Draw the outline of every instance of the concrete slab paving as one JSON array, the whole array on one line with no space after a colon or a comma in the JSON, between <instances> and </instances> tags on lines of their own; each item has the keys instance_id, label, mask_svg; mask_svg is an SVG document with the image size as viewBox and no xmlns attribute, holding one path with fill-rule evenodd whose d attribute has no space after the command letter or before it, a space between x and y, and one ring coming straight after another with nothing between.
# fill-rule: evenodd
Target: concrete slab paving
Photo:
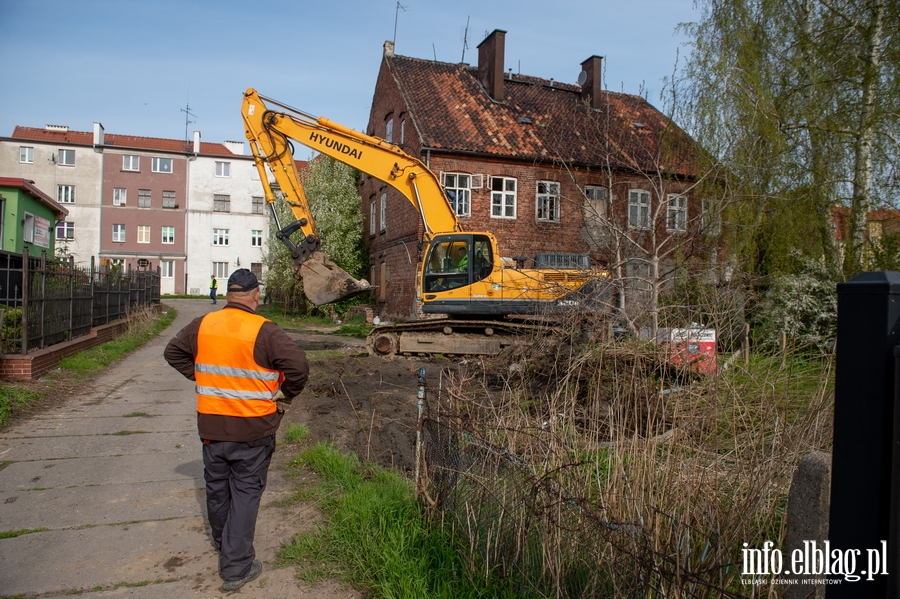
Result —
<instances>
[{"instance_id":1,"label":"concrete slab paving","mask_svg":"<svg viewBox=\"0 0 900 599\"><path fill-rule=\"evenodd\" d=\"M217 570L217 557L208 538L200 442L197 436L192 383L167 366L162 356L166 341L193 318L220 307L200 300L171 300L179 315L169 330L100 375L78 395L0 433L0 532L19 531L21 535L0 540L0 596L65 597L77 594L83 598L132 597L143 599L207 598L231 596L222 589ZM277 550L297 533L311 528L320 517L314 506L277 507L273 502L292 493L294 487L277 468L271 469L256 534L257 557L265 563L263 575L239 591L244 598L358 599L361 593L333 581L310 585L297 579L293 568L277 568ZM153 417L124 417L140 411Z\"/></svg>"},{"instance_id":2,"label":"concrete slab paving","mask_svg":"<svg viewBox=\"0 0 900 599\"><path fill-rule=\"evenodd\" d=\"M53 530L128 522L161 520L183 517L197 513L198 506L203 507L205 500L204 487L194 480L187 479L178 481L159 481L140 483L18 491L11 493L0 493L0 530L16 530L46 528Z\"/></svg>"},{"instance_id":3,"label":"concrete slab paving","mask_svg":"<svg viewBox=\"0 0 900 599\"><path fill-rule=\"evenodd\" d=\"M134 425L114 433L93 435L34 437L21 438L10 444L10 450L2 456L2 460L17 461L79 458L156 453L171 453L189 445L197 446L197 431L166 432L152 433Z\"/></svg>"},{"instance_id":4,"label":"concrete slab paving","mask_svg":"<svg viewBox=\"0 0 900 599\"><path fill-rule=\"evenodd\" d=\"M78 458L67 460L38 460L12 463L3 470L0 476L0 494L36 487L47 488L60 488L78 486L115 484L192 479L202 480L203 466L198 443L179 449L179 457L169 455L166 460L160 460L159 456L147 454L108 457Z\"/></svg>"}]
</instances>

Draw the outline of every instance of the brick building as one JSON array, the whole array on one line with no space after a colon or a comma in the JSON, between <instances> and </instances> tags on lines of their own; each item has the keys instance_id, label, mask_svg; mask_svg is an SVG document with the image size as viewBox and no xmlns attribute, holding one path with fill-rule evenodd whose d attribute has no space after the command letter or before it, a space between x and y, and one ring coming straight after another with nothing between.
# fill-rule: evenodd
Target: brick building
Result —
<instances>
[{"instance_id":1,"label":"brick building","mask_svg":"<svg viewBox=\"0 0 900 599\"><path fill-rule=\"evenodd\" d=\"M708 224L708 203L694 191L703 155L688 136L640 96L608 92L601 89L601 57L593 56L584 61L577 86L504 71L504 31L495 30L478 47L478 65L453 64L394 55L393 44L387 41L373 99L367 132L401 146L406 152L423 160L440 178L464 231L491 231L498 239L502 256L532 264L536 254L586 254L621 280L645 278L654 255L670 266L696 252L697 244L690 241ZM380 316L390 319L417 318L416 269L421 257L422 222L415 207L381 181L363 176L360 186L370 250L370 280L379 287L376 297Z\"/></svg>"}]
</instances>

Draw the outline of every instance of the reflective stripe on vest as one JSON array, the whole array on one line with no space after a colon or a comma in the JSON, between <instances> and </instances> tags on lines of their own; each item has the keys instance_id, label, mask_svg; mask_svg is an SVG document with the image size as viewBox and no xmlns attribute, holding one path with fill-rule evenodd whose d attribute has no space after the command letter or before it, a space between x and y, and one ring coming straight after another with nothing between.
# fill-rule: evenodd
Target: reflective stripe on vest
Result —
<instances>
[{"instance_id":1,"label":"reflective stripe on vest","mask_svg":"<svg viewBox=\"0 0 900 599\"><path fill-rule=\"evenodd\" d=\"M275 412L277 407L273 399L284 377L280 372L259 366L253 357L256 338L266 319L239 309L224 309L209 314L203 318L199 327L194 371L196 384L197 406L198 413L245 417L264 416Z\"/></svg>"}]
</instances>

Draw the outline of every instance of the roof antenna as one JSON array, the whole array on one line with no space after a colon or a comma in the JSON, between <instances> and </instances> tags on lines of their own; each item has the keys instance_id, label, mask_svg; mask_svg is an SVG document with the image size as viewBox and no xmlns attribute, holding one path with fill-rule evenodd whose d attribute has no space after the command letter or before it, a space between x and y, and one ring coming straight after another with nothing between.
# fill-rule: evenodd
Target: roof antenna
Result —
<instances>
[{"instance_id":1,"label":"roof antenna","mask_svg":"<svg viewBox=\"0 0 900 599\"><path fill-rule=\"evenodd\" d=\"M397 0L395 11L395 23L393 39L393 43L396 44L396 36L397 26L399 11L402 10L405 12L408 8L404 6Z\"/></svg>"},{"instance_id":2,"label":"roof antenna","mask_svg":"<svg viewBox=\"0 0 900 599\"><path fill-rule=\"evenodd\" d=\"M467 35L469 24L470 16L467 16L467 24L464 33L463 45L461 63L464 63L465 52L467 48Z\"/></svg>"},{"instance_id":3,"label":"roof antenna","mask_svg":"<svg viewBox=\"0 0 900 599\"><path fill-rule=\"evenodd\" d=\"M195 117L197 116L190 112L190 108L189 103L186 103L186 108L179 110L185 113L185 144L189 143L188 128L190 124L196 122L189 120L189 117Z\"/></svg>"}]
</instances>

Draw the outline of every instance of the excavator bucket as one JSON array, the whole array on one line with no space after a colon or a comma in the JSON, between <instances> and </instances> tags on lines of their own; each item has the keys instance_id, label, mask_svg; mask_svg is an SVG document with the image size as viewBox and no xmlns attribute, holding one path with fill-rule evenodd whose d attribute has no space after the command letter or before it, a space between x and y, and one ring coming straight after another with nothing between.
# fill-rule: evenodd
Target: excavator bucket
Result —
<instances>
[{"instance_id":1,"label":"excavator bucket","mask_svg":"<svg viewBox=\"0 0 900 599\"><path fill-rule=\"evenodd\" d=\"M316 251L295 269L302 279L304 293L311 302L316 305L323 305L347 299L374 289L366 280L356 280L328 258L326 254Z\"/></svg>"}]
</instances>

